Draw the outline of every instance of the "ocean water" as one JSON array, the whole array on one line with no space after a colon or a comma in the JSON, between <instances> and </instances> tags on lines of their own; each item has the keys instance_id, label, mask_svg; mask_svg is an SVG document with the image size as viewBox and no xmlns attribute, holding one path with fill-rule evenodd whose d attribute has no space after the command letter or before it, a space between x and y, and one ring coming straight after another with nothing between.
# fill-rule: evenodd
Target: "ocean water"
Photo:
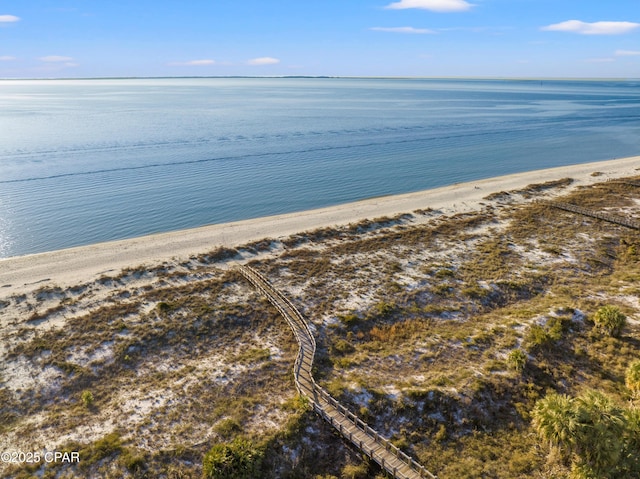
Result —
<instances>
[{"instance_id":1,"label":"ocean water","mask_svg":"<svg viewBox=\"0 0 640 479\"><path fill-rule=\"evenodd\" d=\"M640 154L640 81L532 81L397 79L278 78L203 78L195 79L151 79L0 81L0 258L155 233L338 204L375 196L410 192L470 180L530 170Z\"/></svg>"}]
</instances>

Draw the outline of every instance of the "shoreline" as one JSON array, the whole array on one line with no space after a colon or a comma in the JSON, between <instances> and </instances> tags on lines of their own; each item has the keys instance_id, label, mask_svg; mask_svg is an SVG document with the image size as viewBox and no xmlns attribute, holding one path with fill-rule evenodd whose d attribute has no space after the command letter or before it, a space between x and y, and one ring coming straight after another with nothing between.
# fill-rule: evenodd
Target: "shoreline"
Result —
<instances>
[{"instance_id":1,"label":"shoreline","mask_svg":"<svg viewBox=\"0 0 640 479\"><path fill-rule=\"evenodd\" d=\"M367 219L413 212L418 209L433 208L450 215L480 209L484 197L495 192L522 188L530 184L570 177L576 181L566 190L615 178L639 175L640 156L544 169L456 184L418 192L372 198L335 206L188 229L28 255L0 259L0 298L34 289L34 285L49 283L64 287L87 282L101 275L144 264L151 265L169 261L181 261L198 254L209 252L220 246L232 247L267 238L276 239L319 228L345 225ZM599 176L591 176L595 172L601 172Z\"/></svg>"}]
</instances>

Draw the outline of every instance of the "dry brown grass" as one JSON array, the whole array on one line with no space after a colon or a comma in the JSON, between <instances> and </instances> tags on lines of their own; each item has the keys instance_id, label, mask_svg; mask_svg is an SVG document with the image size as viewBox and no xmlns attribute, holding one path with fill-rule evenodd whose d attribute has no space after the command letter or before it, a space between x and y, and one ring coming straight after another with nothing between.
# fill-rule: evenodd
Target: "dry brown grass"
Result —
<instances>
[{"instance_id":1,"label":"dry brown grass","mask_svg":"<svg viewBox=\"0 0 640 479\"><path fill-rule=\"evenodd\" d=\"M278 313L234 272L224 271L225 262L245 256L294 302L313 323L319 346L315 372L319 381L394 443L417 458L441 478L486 477L509 478L567 476L564 464L551 458L530 427L529 411L549 389L573 395L586 387L599 388L623 403L631 397L624 385L625 368L640 352L640 273L640 236L622 227L523 201L568 187L572 181L565 179L502 193L488 200L509 203L451 217L428 211L319 230L285 239L259 241L234 249L218 249L187 262L132 269L66 291L49 284L28 295L4 300L0 313L20 312L3 336L3 361L16 371L35 375L18 388L13 371L0 376L0 431L25 446L49 438L64 438L64 445L86 451L85 469L59 468L58 472L121 477L199 477L202 456L211 445L243 434L256 438L268 453L263 477L311 477L315 474L341 475L346 465L358 463L358 455L333 435L330 428L296 401L291 370L297 347L287 326ZM572 191L561 200L598 209L638 214L638 189L629 185L607 183ZM616 304L631 320L620 338L603 337L593 330L589 317L603 304ZM508 354L518 348L528 355L522 372L509 367ZM95 399L91 409L82 404L81 394L88 389ZM15 477L27 477L34 472L23 468Z\"/></svg>"}]
</instances>

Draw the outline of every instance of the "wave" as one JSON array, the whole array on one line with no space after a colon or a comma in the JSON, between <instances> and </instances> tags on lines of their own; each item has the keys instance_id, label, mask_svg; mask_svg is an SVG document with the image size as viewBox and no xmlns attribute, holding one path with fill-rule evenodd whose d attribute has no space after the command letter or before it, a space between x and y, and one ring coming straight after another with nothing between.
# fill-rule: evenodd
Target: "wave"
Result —
<instances>
[{"instance_id":1,"label":"wave","mask_svg":"<svg viewBox=\"0 0 640 479\"><path fill-rule=\"evenodd\" d=\"M79 171L32 177L0 180L0 184L20 183L56 179L68 177L85 176L117 172L143 170L171 166L175 166L247 159L302 154L317 152L345 150L381 146L398 145L425 142L436 142L464 138L484 137L494 135L501 135L505 133L502 129L491 129L493 130L469 133L442 135L406 139L401 139L343 145L322 146L309 148L271 152L223 156L219 157L150 163L142 165L123 166L110 168L103 168L85 171ZM515 128L512 124L509 132L520 131L531 131L533 126L529 123L521 128ZM113 147L113 151L120 151L124 148ZM152 144L155 149L163 144ZM406 130L406 128L394 128L394 130ZM86 150L76 150L85 153L91 152ZM425 126L419 129L427 129ZM389 129L382 130L389 131Z\"/></svg>"}]
</instances>

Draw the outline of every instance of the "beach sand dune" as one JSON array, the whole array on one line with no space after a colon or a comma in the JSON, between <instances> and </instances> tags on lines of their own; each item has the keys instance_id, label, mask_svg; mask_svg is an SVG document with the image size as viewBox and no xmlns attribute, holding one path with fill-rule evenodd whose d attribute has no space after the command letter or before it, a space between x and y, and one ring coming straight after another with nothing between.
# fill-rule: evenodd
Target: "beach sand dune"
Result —
<instances>
[{"instance_id":1,"label":"beach sand dune","mask_svg":"<svg viewBox=\"0 0 640 479\"><path fill-rule=\"evenodd\" d=\"M44 284L54 284L62 288L91 281L102 275L120 271L124 268L160 264L166 261L180 261L222 246L230 247L265 238L279 238L318 228L353 223L364 219L408 213L420 209L432 208L448 214L477 210L485 197L494 192L514 190L531 184L571 177L574 181L570 188L591 184L613 178L637 175L640 168L640 156L533 171L481 180L412 193L374 198L331 207L165 233L0 260L0 298L30 291Z\"/></svg>"}]
</instances>

